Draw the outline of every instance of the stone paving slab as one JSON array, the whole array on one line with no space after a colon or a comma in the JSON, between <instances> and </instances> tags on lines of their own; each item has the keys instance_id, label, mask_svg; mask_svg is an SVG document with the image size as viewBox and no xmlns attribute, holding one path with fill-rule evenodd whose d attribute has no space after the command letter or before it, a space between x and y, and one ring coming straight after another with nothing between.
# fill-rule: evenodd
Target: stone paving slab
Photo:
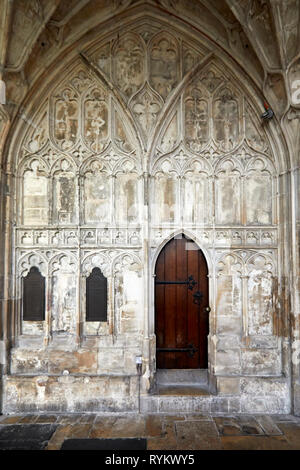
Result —
<instances>
[{"instance_id":1,"label":"stone paving slab","mask_svg":"<svg viewBox=\"0 0 300 470\"><path fill-rule=\"evenodd\" d=\"M3 425L1 422L0 429L0 449L3 450L43 450L47 445L53 434L56 430L56 426L51 424L11 424Z\"/></svg>"},{"instance_id":2,"label":"stone paving slab","mask_svg":"<svg viewBox=\"0 0 300 470\"><path fill-rule=\"evenodd\" d=\"M249 415L237 414L227 415L198 413L149 414L135 414L131 413L113 414L106 413L46 415L20 415L0 416L0 449L15 450L60 450L68 440L81 440L92 439L96 441L92 444L97 446L97 440L116 439L146 439L148 450L300 450L300 417L289 415Z\"/></svg>"},{"instance_id":3,"label":"stone paving slab","mask_svg":"<svg viewBox=\"0 0 300 470\"><path fill-rule=\"evenodd\" d=\"M283 436L232 436L226 436L221 438L221 446L222 450L252 450L256 451L261 450L293 450L287 441ZM300 441L299 445L298 449L300 449Z\"/></svg>"},{"instance_id":4,"label":"stone paving slab","mask_svg":"<svg viewBox=\"0 0 300 470\"><path fill-rule=\"evenodd\" d=\"M250 435L263 435L264 432L258 421L252 416L241 416L237 417L219 417L213 418L217 426L219 435L221 436L225 436L229 435L233 436Z\"/></svg>"},{"instance_id":5,"label":"stone paving slab","mask_svg":"<svg viewBox=\"0 0 300 470\"><path fill-rule=\"evenodd\" d=\"M265 434L270 435L281 435L283 434L279 427L276 424L273 419L269 416L256 416L255 418L263 430Z\"/></svg>"},{"instance_id":6,"label":"stone paving slab","mask_svg":"<svg viewBox=\"0 0 300 470\"><path fill-rule=\"evenodd\" d=\"M215 422L205 421L182 421L180 422L176 422L175 426L177 439L177 450L221 450L221 443Z\"/></svg>"}]
</instances>

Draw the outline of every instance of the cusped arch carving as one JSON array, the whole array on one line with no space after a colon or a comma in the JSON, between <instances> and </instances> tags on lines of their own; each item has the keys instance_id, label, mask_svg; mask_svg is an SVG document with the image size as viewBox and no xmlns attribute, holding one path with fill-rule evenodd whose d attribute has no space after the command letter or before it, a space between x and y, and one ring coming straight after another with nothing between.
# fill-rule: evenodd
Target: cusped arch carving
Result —
<instances>
[{"instance_id":1,"label":"cusped arch carving","mask_svg":"<svg viewBox=\"0 0 300 470\"><path fill-rule=\"evenodd\" d=\"M73 174L71 175L75 176L77 172L77 167L75 163L72 158L69 155L65 154L55 161L51 167L51 168L50 172L52 176L56 176L62 173Z\"/></svg>"},{"instance_id":2,"label":"cusped arch carving","mask_svg":"<svg viewBox=\"0 0 300 470\"><path fill-rule=\"evenodd\" d=\"M245 264L243 259L238 254L234 253L227 253L222 256L218 262L217 267L217 275L220 276L224 275L227 276L241 276L244 274L245 270Z\"/></svg>"},{"instance_id":3,"label":"cusped arch carving","mask_svg":"<svg viewBox=\"0 0 300 470\"><path fill-rule=\"evenodd\" d=\"M113 99L112 110L112 119L113 123L112 130L112 139L115 146L123 153L128 154L135 153L139 153L138 149L140 150L139 138L136 133L136 132L128 118L120 108L119 104Z\"/></svg>"},{"instance_id":4,"label":"cusped arch carving","mask_svg":"<svg viewBox=\"0 0 300 470\"><path fill-rule=\"evenodd\" d=\"M155 163L151 172L151 175L157 177L161 177L165 176L176 177L180 175L181 173L181 168L179 163L174 156L175 155L167 155L159 158ZM178 152L179 157L181 154L181 152Z\"/></svg>"},{"instance_id":5,"label":"cusped arch carving","mask_svg":"<svg viewBox=\"0 0 300 470\"><path fill-rule=\"evenodd\" d=\"M83 69L81 65L78 68L78 66L70 73L68 78L65 83L69 83L76 91L79 95L82 95L85 91L85 90L89 88L95 84L95 81L90 72L89 70Z\"/></svg>"},{"instance_id":6,"label":"cusped arch carving","mask_svg":"<svg viewBox=\"0 0 300 470\"><path fill-rule=\"evenodd\" d=\"M245 137L246 141L250 148L256 151L269 154L270 150L268 142L268 138L264 129L261 125L261 118L253 108L253 107L245 97Z\"/></svg>"},{"instance_id":7,"label":"cusped arch carving","mask_svg":"<svg viewBox=\"0 0 300 470\"><path fill-rule=\"evenodd\" d=\"M183 169L183 174L186 176L204 176L208 177L213 175L213 168L211 164L208 160L203 157L199 156L200 157L192 157L186 161L186 163Z\"/></svg>"},{"instance_id":8,"label":"cusped arch carving","mask_svg":"<svg viewBox=\"0 0 300 470\"><path fill-rule=\"evenodd\" d=\"M204 87L211 96L224 82L224 75L227 80L227 69L225 73L224 72L224 68L226 68L218 59L214 58L201 72L199 76L199 80L201 81L202 87Z\"/></svg>"},{"instance_id":9,"label":"cusped arch carving","mask_svg":"<svg viewBox=\"0 0 300 470\"><path fill-rule=\"evenodd\" d=\"M120 273L121 273L126 269L138 272L142 272L142 264L140 259L138 255L134 253L126 252L124 253L118 254L118 255L114 257L112 264L112 270L113 274Z\"/></svg>"},{"instance_id":10,"label":"cusped arch carving","mask_svg":"<svg viewBox=\"0 0 300 470\"><path fill-rule=\"evenodd\" d=\"M213 260L210 251L206 249L206 248L201 241L197 235L194 231L186 229L178 229L168 233L166 232L163 237L159 239L159 243L155 245L155 249L151 256L151 264L152 268L151 269L152 277L155 273L155 269L157 260L160 253L168 242L173 238L185 236L196 244L203 253L207 263L209 273L213 272Z\"/></svg>"},{"instance_id":11,"label":"cusped arch carving","mask_svg":"<svg viewBox=\"0 0 300 470\"><path fill-rule=\"evenodd\" d=\"M112 170L111 166L108 161L100 157L95 157L93 156L84 161L79 170L79 172L80 176L84 176L86 177L92 175L102 174L102 173L107 176L111 174Z\"/></svg>"},{"instance_id":12,"label":"cusped arch carving","mask_svg":"<svg viewBox=\"0 0 300 470\"><path fill-rule=\"evenodd\" d=\"M81 273L84 277L88 277L94 268L100 268L101 271L106 278L110 277L111 273L112 261L108 254L103 252L97 252L87 255L83 260L81 266Z\"/></svg>"},{"instance_id":13,"label":"cusped arch carving","mask_svg":"<svg viewBox=\"0 0 300 470\"><path fill-rule=\"evenodd\" d=\"M56 253L49 261L49 273L51 276L55 276L59 271L63 271L64 273L73 274L75 275L77 271L78 265L77 259L75 255L73 253L69 252L59 252L61 253Z\"/></svg>"},{"instance_id":14,"label":"cusped arch carving","mask_svg":"<svg viewBox=\"0 0 300 470\"><path fill-rule=\"evenodd\" d=\"M32 172L36 174L44 176L48 176L50 172L50 169L47 161L45 161L40 155L36 155L35 154L31 155L26 155L21 161L18 167L17 172L18 176L22 176L27 172Z\"/></svg>"},{"instance_id":15,"label":"cusped arch carving","mask_svg":"<svg viewBox=\"0 0 300 470\"><path fill-rule=\"evenodd\" d=\"M184 201L183 206L183 219L185 223L199 224L204 225L209 224L212 219L212 195L213 191L212 180L213 169L211 163L204 158L199 156L200 157L191 157L186 160L181 173L183 177L181 185L182 188Z\"/></svg>"},{"instance_id":16,"label":"cusped arch carving","mask_svg":"<svg viewBox=\"0 0 300 470\"><path fill-rule=\"evenodd\" d=\"M49 120L49 109L48 98L45 103L40 107L36 113L36 118L32 120L35 123L32 127L30 126L27 131L23 143L24 148L29 152L34 153L40 151L44 148L49 140L49 128L48 124Z\"/></svg>"},{"instance_id":17,"label":"cusped arch carving","mask_svg":"<svg viewBox=\"0 0 300 470\"><path fill-rule=\"evenodd\" d=\"M42 275L46 278L48 271L48 261L46 257L42 254L37 252L29 252L24 255L19 259L18 264L18 275L22 277L25 277L29 272L32 266L33 267L37 267Z\"/></svg>"},{"instance_id":18,"label":"cusped arch carving","mask_svg":"<svg viewBox=\"0 0 300 470\"><path fill-rule=\"evenodd\" d=\"M271 256L265 253L256 253L251 255L247 261L246 266L247 271L248 275L253 274L254 276L258 276L262 277L266 275L271 277L276 275L276 265L274 261Z\"/></svg>"},{"instance_id":19,"label":"cusped arch carving","mask_svg":"<svg viewBox=\"0 0 300 470\"><path fill-rule=\"evenodd\" d=\"M124 158L120 158L120 159L116 164L113 171L114 175L125 174L134 174L136 175L141 174L141 168L136 159L128 157L122 157Z\"/></svg>"},{"instance_id":20,"label":"cusped arch carving","mask_svg":"<svg viewBox=\"0 0 300 470\"><path fill-rule=\"evenodd\" d=\"M232 176L238 176L238 177L244 174L244 170L242 164L236 157L232 156L231 157L226 156L224 157L220 158L215 167L215 175L218 177L225 177L229 175Z\"/></svg>"},{"instance_id":21,"label":"cusped arch carving","mask_svg":"<svg viewBox=\"0 0 300 470\"><path fill-rule=\"evenodd\" d=\"M276 173L275 169L274 164L269 157L267 157L264 155L255 155L248 159L248 161L245 170L246 175L249 175L253 173L259 174L267 176L275 176Z\"/></svg>"},{"instance_id":22,"label":"cusped arch carving","mask_svg":"<svg viewBox=\"0 0 300 470\"><path fill-rule=\"evenodd\" d=\"M174 150L178 146L181 139L180 134L180 127L181 129L180 120L180 110L178 105L177 105L174 112L171 113L171 117L166 120L166 124L162 124L161 134L158 140L158 147L162 154L168 153Z\"/></svg>"}]
</instances>

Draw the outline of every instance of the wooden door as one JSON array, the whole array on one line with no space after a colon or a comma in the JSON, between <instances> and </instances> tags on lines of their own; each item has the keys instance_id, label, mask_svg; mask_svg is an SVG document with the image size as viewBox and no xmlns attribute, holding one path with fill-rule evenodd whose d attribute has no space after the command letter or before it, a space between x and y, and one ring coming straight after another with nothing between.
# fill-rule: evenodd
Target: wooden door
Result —
<instances>
[{"instance_id":1,"label":"wooden door","mask_svg":"<svg viewBox=\"0 0 300 470\"><path fill-rule=\"evenodd\" d=\"M208 315L208 272L206 260L201 250L193 241L182 235L169 241L162 250L157 260L155 282L155 320L157 352L157 368L171 368L178 369L207 368L207 340L209 320Z\"/></svg>"}]
</instances>

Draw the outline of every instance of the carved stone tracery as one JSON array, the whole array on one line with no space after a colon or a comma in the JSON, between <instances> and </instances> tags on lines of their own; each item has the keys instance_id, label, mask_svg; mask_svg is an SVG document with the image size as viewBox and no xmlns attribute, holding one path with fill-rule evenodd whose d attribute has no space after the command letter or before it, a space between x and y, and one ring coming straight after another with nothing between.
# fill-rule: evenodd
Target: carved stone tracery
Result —
<instances>
[{"instance_id":1,"label":"carved stone tracery","mask_svg":"<svg viewBox=\"0 0 300 470\"><path fill-rule=\"evenodd\" d=\"M140 335L144 330L144 249L147 239L145 217L149 217L151 257L162 242L181 227L187 227L211 257L211 286L217 321L212 321L215 334L226 336L226 324L233 322L236 336L272 336L275 330L272 323L274 305L270 299L270 265L275 271L278 239L275 198L276 164L267 135L259 120L259 114L240 82L219 59L210 57L196 73L193 69L204 56L203 48L192 45L182 33L159 31L154 26L143 35L140 25L135 25L133 32L113 34L103 42L91 46L86 53L86 64L76 63L53 88L47 100L39 109L36 129L28 129L19 159L18 176L21 182L19 194L19 224L16 230L18 271L23 274L34 261L24 261L27 254L37 254L37 266L47 274L50 297L48 328L53 337L89 335ZM108 321L106 325L85 325L84 280L94 268L99 268L108 280ZM38 195L39 203L29 197L28 186L38 186L44 190ZM39 208L34 217L29 210ZM262 291L260 299L259 283L261 279ZM263 315L256 314L259 307Z\"/></svg>"}]
</instances>

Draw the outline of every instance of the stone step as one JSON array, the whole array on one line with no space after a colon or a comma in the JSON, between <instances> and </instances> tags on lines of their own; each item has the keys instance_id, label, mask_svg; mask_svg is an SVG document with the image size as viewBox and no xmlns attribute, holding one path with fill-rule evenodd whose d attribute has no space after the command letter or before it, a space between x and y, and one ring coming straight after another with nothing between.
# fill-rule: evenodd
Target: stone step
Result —
<instances>
[{"instance_id":1,"label":"stone step","mask_svg":"<svg viewBox=\"0 0 300 470\"><path fill-rule=\"evenodd\" d=\"M221 413L223 414L238 413L242 412L241 407L240 398L234 397L220 397L208 394L206 395L184 395L180 396L172 395L174 396L166 395L157 394L149 396L141 396L140 401L140 411L143 413L164 413L168 414L193 413L199 413L203 414L210 413Z\"/></svg>"},{"instance_id":2,"label":"stone step","mask_svg":"<svg viewBox=\"0 0 300 470\"><path fill-rule=\"evenodd\" d=\"M171 385L167 384L167 385L163 384L165 385L159 385L157 388L156 394L159 395L167 395L172 397L175 396L199 396L210 395L209 391L207 387L203 385L199 386L200 385Z\"/></svg>"},{"instance_id":3,"label":"stone step","mask_svg":"<svg viewBox=\"0 0 300 470\"><path fill-rule=\"evenodd\" d=\"M171 385L199 385L208 386L208 373L207 369L158 369L156 372L156 382L158 386Z\"/></svg>"},{"instance_id":4,"label":"stone step","mask_svg":"<svg viewBox=\"0 0 300 470\"><path fill-rule=\"evenodd\" d=\"M194 413L209 413L211 410L211 396L180 396L158 395L155 396L141 397L141 412L148 413Z\"/></svg>"}]
</instances>

